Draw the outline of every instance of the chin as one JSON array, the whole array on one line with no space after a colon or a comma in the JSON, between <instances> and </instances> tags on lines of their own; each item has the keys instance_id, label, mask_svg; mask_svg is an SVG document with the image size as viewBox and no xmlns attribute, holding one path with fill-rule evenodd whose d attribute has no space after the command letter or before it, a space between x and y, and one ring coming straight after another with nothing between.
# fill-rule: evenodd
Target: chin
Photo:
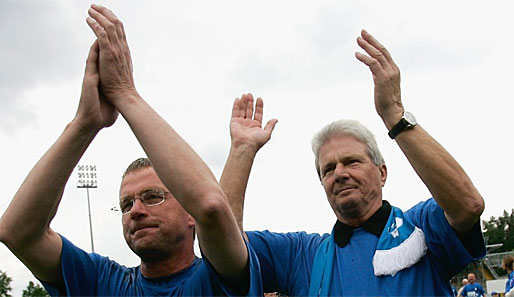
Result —
<instances>
[{"instance_id":1,"label":"chin","mask_svg":"<svg viewBox=\"0 0 514 297\"><path fill-rule=\"evenodd\" d=\"M355 218L359 218L362 214L362 206L354 200L347 199L344 200L346 201L337 204L334 210L343 216L343 217L351 219Z\"/></svg>"},{"instance_id":2,"label":"chin","mask_svg":"<svg viewBox=\"0 0 514 297\"><path fill-rule=\"evenodd\" d=\"M133 245L129 244L130 249L144 262L148 263L160 261L169 257L169 251L165 249L156 246L140 245Z\"/></svg>"}]
</instances>

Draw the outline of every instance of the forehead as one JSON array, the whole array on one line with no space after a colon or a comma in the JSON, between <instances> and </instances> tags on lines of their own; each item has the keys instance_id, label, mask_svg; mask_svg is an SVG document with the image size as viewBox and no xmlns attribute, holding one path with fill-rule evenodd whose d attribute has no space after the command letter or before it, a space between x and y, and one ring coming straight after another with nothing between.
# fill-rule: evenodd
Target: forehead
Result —
<instances>
[{"instance_id":1,"label":"forehead","mask_svg":"<svg viewBox=\"0 0 514 297\"><path fill-rule=\"evenodd\" d=\"M345 134L342 135L337 135L332 137L321 146L319 151L319 155L320 165L324 163L328 162L335 158L339 159L344 157L351 156L358 156L370 159L368 152L368 149L366 144L353 136Z\"/></svg>"},{"instance_id":2,"label":"forehead","mask_svg":"<svg viewBox=\"0 0 514 297\"><path fill-rule=\"evenodd\" d=\"M124 177L121 184L120 191L120 197L131 196L138 194L142 191L146 189L158 189L167 190L166 186L162 182L152 167L145 167L131 172Z\"/></svg>"}]
</instances>

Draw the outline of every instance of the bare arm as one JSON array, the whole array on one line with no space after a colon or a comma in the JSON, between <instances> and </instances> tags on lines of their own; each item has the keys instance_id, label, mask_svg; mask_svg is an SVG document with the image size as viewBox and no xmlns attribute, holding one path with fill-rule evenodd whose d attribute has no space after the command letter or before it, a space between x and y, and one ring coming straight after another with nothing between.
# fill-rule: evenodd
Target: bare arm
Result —
<instances>
[{"instance_id":1,"label":"bare arm","mask_svg":"<svg viewBox=\"0 0 514 297\"><path fill-rule=\"evenodd\" d=\"M449 223L460 235L464 235L478 220L484 208L484 200L467 175L454 158L432 137L418 124L414 127L399 134L395 139L403 152L419 176L443 210ZM387 49L368 33L363 30L357 41L360 47L366 51L368 55L356 53L356 58L369 67L372 73L375 86L375 108L389 131L402 117L404 109L401 99L400 84L400 72Z\"/></svg>"},{"instance_id":2,"label":"bare arm","mask_svg":"<svg viewBox=\"0 0 514 297\"><path fill-rule=\"evenodd\" d=\"M262 128L263 110L263 102L261 98L257 98L254 111L254 103L252 94L243 94L240 99L236 99L233 105L232 116L230 124L231 146L229 154L220 180L220 184L229 201L231 208L238 223L240 230L243 231L243 214L245 193L254 159L258 150L269 140L277 120L273 119L269 121L264 128Z\"/></svg>"},{"instance_id":3,"label":"bare arm","mask_svg":"<svg viewBox=\"0 0 514 297\"><path fill-rule=\"evenodd\" d=\"M98 45L96 41L91 48L88 56L79 107L76 115L72 122L68 124L63 133L33 168L28 175L0 220L0 238L17 257L33 272L35 276L60 288L64 287L60 266L60 259L62 243L58 234L48 227L56 212L64 190L65 185L74 168L93 139L100 130L113 124L118 116L112 105L99 97L97 64L98 52Z\"/></svg>"},{"instance_id":4,"label":"bare arm","mask_svg":"<svg viewBox=\"0 0 514 297\"><path fill-rule=\"evenodd\" d=\"M137 92L133 82L131 58L122 23L111 11L101 6L93 5L89 12L88 23L98 38L100 47L100 78L106 97L120 112L126 120L151 161L159 177L184 209L193 216L196 222L196 230L203 253L223 279L232 285L248 277L248 255L247 250L225 196L213 174L201 159L170 125L149 106Z\"/></svg>"}]
</instances>

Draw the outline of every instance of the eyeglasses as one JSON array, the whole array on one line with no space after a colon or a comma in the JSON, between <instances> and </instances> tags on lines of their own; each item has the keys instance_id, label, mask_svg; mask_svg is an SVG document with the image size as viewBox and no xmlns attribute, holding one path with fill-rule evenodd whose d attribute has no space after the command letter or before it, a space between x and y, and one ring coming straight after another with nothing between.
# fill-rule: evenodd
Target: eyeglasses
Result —
<instances>
[{"instance_id":1,"label":"eyeglasses","mask_svg":"<svg viewBox=\"0 0 514 297\"><path fill-rule=\"evenodd\" d=\"M116 212L120 212L125 215L130 213L135 203L136 199L138 199L146 206L155 206L161 204L166 200L166 196L169 192L161 190L147 190L143 192L138 196L134 197L126 197L122 198L120 202L120 206L121 210L116 207L110 209Z\"/></svg>"}]
</instances>

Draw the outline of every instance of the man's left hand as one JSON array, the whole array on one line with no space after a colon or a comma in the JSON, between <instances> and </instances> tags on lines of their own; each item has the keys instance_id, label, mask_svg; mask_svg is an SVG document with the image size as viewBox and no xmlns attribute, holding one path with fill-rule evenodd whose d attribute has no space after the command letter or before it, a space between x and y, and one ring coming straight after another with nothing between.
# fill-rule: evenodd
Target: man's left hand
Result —
<instances>
[{"instance_id":1,"label":"man's left hand","mask_svg":"<svg viewBox=\"0 0 514 297\"><path fill-rule=\"evenodd\" d=\"M121 100L126 97L127 93L136 92L133 76L133 68L130 53L122 23L112 11L100 5L92 5L88 12L90 16L86 21L97 37L100 49L99 68L100 80L103 92L108 100L115 105Z\"/></svg>"},{"instance_id":2,"label":"man's left hand","mask_svg":"<svg viewBox=\"0 0 514 297\"><path fill-rule=\"evenodd\" d=\"M400 73L399 69L393 60L388 50L370 34L366 31L362 29L361 34L357 39L357 42L360 47L365 50L368 55L356 52L355 57L369 67L372 73L375 86L374 91L376 111L383 120L389 130L398 122L398 120L402 117L404 110L401 100L400 79Z\"/></svg>"}]
</instances>

